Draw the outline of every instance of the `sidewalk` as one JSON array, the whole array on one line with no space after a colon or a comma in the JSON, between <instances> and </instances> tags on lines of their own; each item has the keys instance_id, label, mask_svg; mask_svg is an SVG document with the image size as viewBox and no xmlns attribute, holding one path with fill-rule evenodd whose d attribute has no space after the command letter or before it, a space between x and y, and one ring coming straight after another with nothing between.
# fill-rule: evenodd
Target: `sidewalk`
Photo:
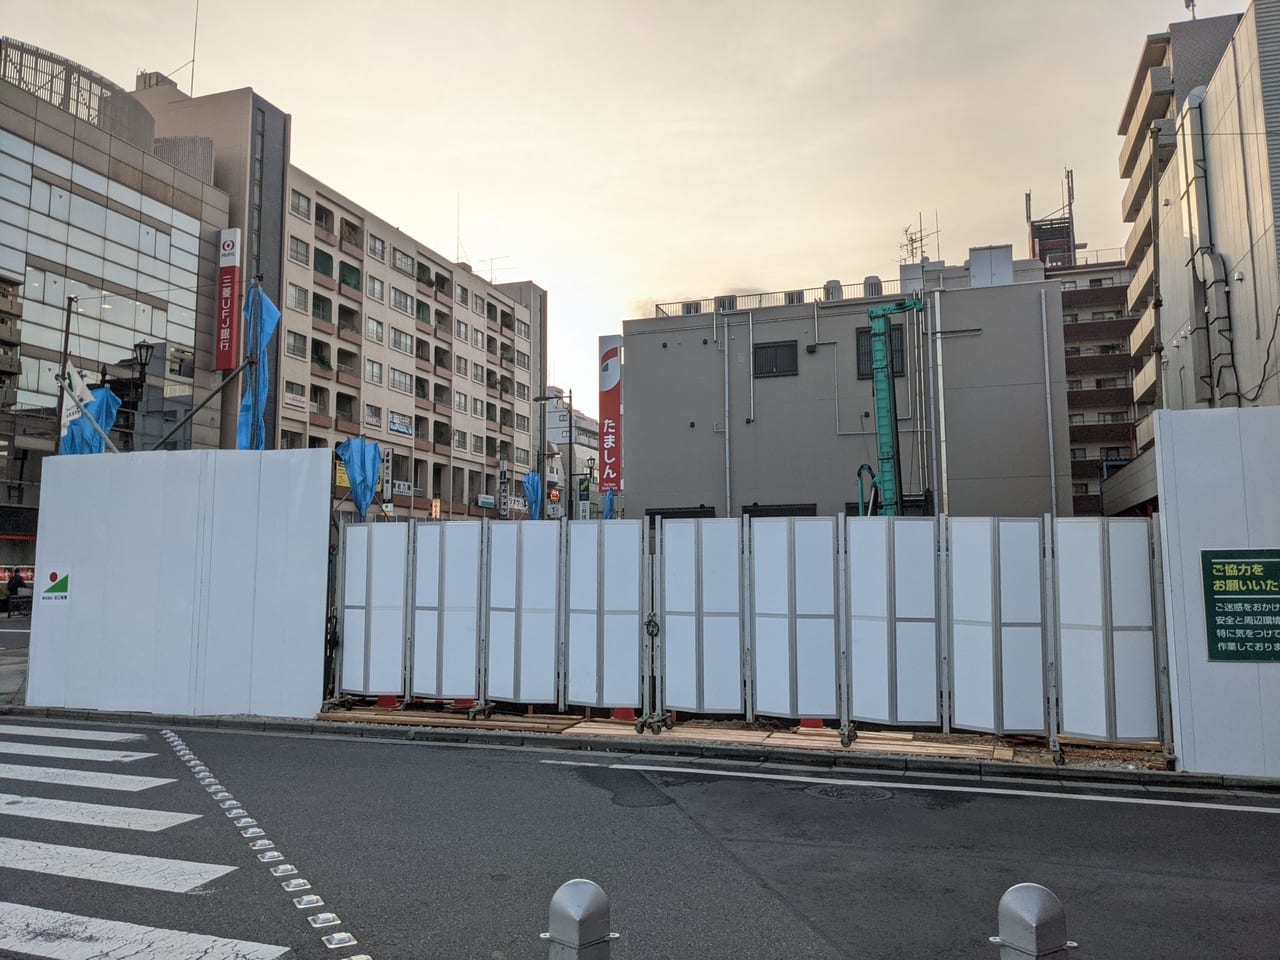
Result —
<instances>
[{"instance_id":1,"label":"sidewalk","mask_svg":"<svg viewBox=\"0 0 1280 960\"><path fill-rule=\"evenodd\" d=\"M0 633L0 705L20 705L24 703L28 660L28 646L25 638L19 643L10 644L6 639L14 634ZM0 617L0 628L17 629L29 629L30 623L29 617L8 619Z\"/></svg>"}]
</instances>

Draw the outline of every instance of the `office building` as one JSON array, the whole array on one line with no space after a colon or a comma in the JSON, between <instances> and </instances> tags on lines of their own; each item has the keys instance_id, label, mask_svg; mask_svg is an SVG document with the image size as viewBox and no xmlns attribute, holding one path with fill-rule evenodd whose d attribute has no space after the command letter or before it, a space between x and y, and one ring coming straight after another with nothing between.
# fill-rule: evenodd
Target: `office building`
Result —
<instances>
[{"instance_id":1,"label":"office building","mask_svg":"<svg viewBox=\"0 0 1280 960\"><path fill-rule=\"evenodd\" d=\"M653 317L623 323L623 474L629 516L830 515L859 512L859 467L878 468L868 307L919 297L927 307L890 318L904 512L1029 516L1072 513L1059 283L1047 280L1040 260L1013 261L1011 246L974 248L960 268L929 260L902 266L898 282L869 278L861 285L830 281L820 288L659 304Z\"/></svg>"}]
</instances>

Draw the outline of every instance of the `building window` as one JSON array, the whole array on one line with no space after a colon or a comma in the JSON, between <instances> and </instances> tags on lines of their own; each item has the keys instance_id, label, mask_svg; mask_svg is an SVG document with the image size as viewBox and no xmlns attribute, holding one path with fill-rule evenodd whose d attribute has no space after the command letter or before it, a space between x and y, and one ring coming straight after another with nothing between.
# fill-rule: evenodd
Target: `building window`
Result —
<instances>
[{"instance_id":1,"label":"building window","mask_svg":"<svg viewBox=\"0 0 1280 960\"><path fill-rule=\"evenodd\" d=\"M384 284L382 280L372 276L367 277L367 293L370 298L380 302L384 301Z\"/></svg>"},{"instance_id":2,"label":"building window","mask_svg":"<svg viewBox=\"0 0 1280 960\"><path fill-rule=\"evenodd\" d=\"M780 376L793 376L798 374L797 343L795 340L755 344L753 354L753 376L757 378Z\"/></svg>"},{"instance_id":3,"label":"building window","mask_svg":"<svg viewBox=\"0 0 1280 960\"><path fill-rule=\"evenodd\" d=\"M305 288L289 282L287 293L287 305L291 308L306 313L308 310L309 291Z\"/></svg>"},{"instance_id":4,"label":"building window","mask_svg":"<svg viewBox=\"0 0 1280 960\"><path fill-rule=\"evenodd\" d=\"M367 403L365 406L364 425L371 427L380 428L382 424L382 411L381 407Z\"/></svg>"},{"instance_id":5,"label":"building window","mask_svg":"<svg viewBox=\"0 0 1280 960\"><path fill-rule=\"evenodd\" d=\"M410 334L398 328L392 327L390 345L392 349L403 353L412 355L414 351L414 337Z\"/></svg>"},{"instance_id":6,"label":"building window","mask_svg":"<svg viewBox=\"0 0 1280 960\"><path fill-rule=\"evenodd\" d=\"M290 208L293 213L309 221L311 218L311 199L295 189L291 193Z\"/></svg>"},{"instance_id":7,"label":"building window","mask_svg":"<svg viewBox=\"0 0 1280 960\"><path fill-rule=\"evenodd\" d=\"M465 321L458 319L456 323L455 333L456 337L464 341L468 340L469 330L467 323Z\"/></svg>"},{"instance_id":8,"label":"building window","mask_svg":"<svg viewBox=\"0 0 1280 960\"><path fill-rule=\"evenodd\" d=\"M454 430L454 448L464 451L467 449L467 435L464 431L458 430Z\"/></svg>"},{"instance_id":9,"label":"building window","mask_svg":"<svg viewBox=\"0 0 1280 960\"><path fill-rule=\"evenodd\" d=\"M455 390L454 397L454 405L456 410L462 413L466 413L468 408L468 398L466 394Z\"/></svg>"},{"instance_id":10,"label":"building window","mask_svg":"<svg viewBox=\"0 0 1280 960\"><path fill-rule=\"evenodd\" d=\"M299 449L304 447L304 436L300 433L286 430L282 430L281 435L281 449Z\"/></svg>"},{"instance_id":11,"label":"building window","mask_svg":"<svg viewBox=\"0 0 1280 960\"><path fill-rule=\"evenodd\" d=\"M1081 355L1081 348L1078 346L1066 346L1064 349L1064 356L1069 357L1073 357Z\"/></svg>"},{"instance_id":12,"label":"building window","mask_svg":"<svg viewBox=\"0 0 1280 960\"><path fill-rule=\"evenodd\" d=\"M1089 495L1089 483L1073 483L1073 495Z\"/></svg>"},{"instance_id":13,"label":"building window","mask_svg":"<svg viewBox=\"0 0 1280 960\"><path fill-rule=\"evenodd\" d=\"M455 373L463 377L467 376L468 364L468 360L464 357L458 356L455 361Z\"/></svg>"},{"instance_id":14,"label":"building window","mask_svg":"<svg viewBox=\"0 0 1280 960\"><path fill-rule=\"evenodd\" d=\"M528 340L530 337L530 326L527 322L520 320L515 320L515 326L517 335L522 338Z\"/></svg>"},{"instance_id":15,"label":"building window","mask_svg":"<svg viewBox=\"0 0 1280 960\"><path fill-rule=\"evenodd\" d=\"M391 306L396 310L409 316L413 316L413 299L411 295L393 286L392 291Z\"/></svg>"},{"instance_id":16,"label":"building window","mask_svg":"<svg viewBox=\"0 0 1280 960\"><path fill-rule=\"evenodd\" d=\"M455 297L457 302L464 306L468 305L469 296L467 288L457 284Z\"/></svg>"},{"instance_id":17,"label":"building window","mask_svg":"<svg viewBox=\"0 0 1280 960\"><path fill-rule=\"evenodd\" d=\"M383 367L381 363L370 359L366 359L366 371L365 375L368 382L375 384L383 384Z\"/></svg>"},{"instance_id":18,"label":"building window","mask_svg":"<svg viewBox=\"0 0 1280 960\"><path fill-rule=\"evenodd\" d=\"M530 392L529 385L522 383L517 383L515 391L517 399L527 401L529 398Z\"/></svg>"},{"instance_id":19,"label":"building window","mask_svg":"<svg viewBox=\"0 0 1280 960\"><path fill-rule=\"evenodd\" d=\"M1070 280L1064 280L1060 282L1062 291L1074 291L1077 287L1076 281Z\"/></svg>"},{"instance_id":20,"label":"building window","mask_svg":"<svg viewBox=\"0 0 1280 960\"><path fill-rule=\"evenodd\" d=\"M521 432L528 432L530 425L529 417L521 414L515 414L515 429Z\"/></svg>"},{"instance_id":21,"label":"building window","mask_svg":"<svg viewBox=\"0 0 1280 960\"><path fill-rule=\"evenodd\" d=\"M285 381L285 396L284 401L286 406L293 407L299 409L307 409L307 388L302 384L289 381Z\"/></svg>"},{"instance_id":22,"label":"building window","mask_svg":"<svg viewBox=\"0 0 1280 960\"><path fill-rule=\"evenodd\" d=\"M484 298L477 294L472 299L471 307L474 313L483 315L484 311Z\"/></svg>"},{"instance_id":23,"label":"building window","mask_svg":"<svg viewBox=\"0 0 1280 960\"><path fill-rule=\"evenodd\" d=\"M370 256L380 261L384 261L385 257L385 244L382 239L374 235L370 234L368 237L368 252Z\"/></svg>"},{"instance_id":24,"label":"building window","mask_svg":"<svg viewBox=\"0 0 1280 960\"><path fill-rule=\"evenodd\" d=\"M1120 343L1108 343L1100 345L1099 352L1104 355L1113 355L1127 353L1127 345Z\"/></svg>"},{"instance_id":25,"label":"building window","mask_svg":"<svg viewBox=\"0 0 1280 960\"><path fill-rule=\"evenodd\" d=\"M1062 321L1064 325L1074 324L1079 322L1079 316L1075 313L1064 313L1062 317Z\"/></svg>"},{"instance_id":26,"label":"building window","mask_svg":"<svg viewBox=\"0 0 1280 960\"><path fill-rule=\"evenodd\" d=\"M530 367L530 358L528 354L517 350L516 355L516 366L527 371Z\"/></svg>"},{"instance_id":27,"label":"building window","mask_svg":"<svg viewBox=\"0 0 1280 960\"><path fill-rule=\"evenodd\" d=\"M485 331L479 328L474 328L472 332L473 334L473 346L479 349L484 349L485 345Z\"/></svg>"},{"instance_id":28,"label":"building window","mask_svg":"<svg viewBox=\"0 0 1280 960\"><path fill-rule=\"evenodd\" d=\"M1071 413L1069 416L1069 425L1084 425L1084 414L1080 413Z\"/></svg>"},{"instance_id":29,"label":"building window","mask_svg":"<svg viewBox=\"0 0 1280 960\"><path fill-rule=\"evenodd\" d=\"M857 379L871 379L873 374L872 338L870 327L857 330L856 340L857 358ZM905 377L904 329L902 324L893 324L890 329L890 350L893 373L895 377Z\"/></svg>"},{"instance_id":30,"label":"building window","mask_svg":"<svg viewBox=\"0 0 1280 960\"><path fill-rule=\"evenodd\" d=\"M1105 378L1095 378L1094 385L1094 389L1115 389L1127 387L1128 383L1127 378L1123 377L1107 377Z\"/></svg>"},{"instance_id":31,"label":"building window","mask_svg":"<svg viewBox=\"0 0 1280 960\"><path fill-rule=\"evenodd\" d=\"M1098 414L1098 423L1104 423L1117 424L1130 423L1132 418L1128 412L1102 412Z\"/></svg>"},{"instance_id":32,"label":"building window","mask_svg":"<svg viewBox=\"0 0 1280 960\"><path fill-rule=\"evenodd\" d=\"M332 278L333 274L333 258L329 253L317 248L314 253L314 269L316 273Z\"/></svg>"},{"instance_id":33,"label":"building window","mask_svg":"<svg viewBox=\"0 0 1280 960\"><path fill-rule=\"evenodd\" d=\"M1128 448L1112 446L1113 447L1105 447L1101 448L1101 458L1105 460L1128 460L1130 457L1130 452Z\"/></svg>"},{"instance_id":34,"label":"building window","mask_svg":"<svg viewBox=\"0 0 1280 960\"><path fill-rule=\"evenodd\" d=\"M481 398L477 397L472 399L472 415L476 417L484 417L485 413L485 401Z\"/></svg>"},{"instance_id":35,"label":"building window","mask_svg":"<svg viewBox=\"0 0 1280 960\"><path fill-rule=\"evenodd\" d=\"M383 343L384 333L384 326L382 322L371 317L367 317L366 334L368 339L379 343Z\"/></svg>"},{"instance_id":36,"label":"building window","mask_svg":"<svg viewBox=\"0 0 1280 960\"><path fill-rule=\"evenodd\" d=\"M530 451L525 448L521 448L517 447L515 450L515 461L517 465L529 466L530 462Z\"/></svg>"},{"instance_id":37,"label":"building window","mask_svg":"<svg viewBox=\"0 0 1280 960\"><path fill-rule=\"evenodd\" d=\"M389 376L388 385L392 390L411 395L413 391L413 376L407 372L391 367Z\"/></svg>"},{"instance_id":38,"label":"building window","mask_svg":"<svg viewBox=\"0 0 1280 960\"><path fill-rule=\"evenodd\" d=\"M415 266L415 262L413 257L402 251L397 248L393 248L393 260L392 265L394 269L410 276L414 276Z\"/></svg>"},{"instance_id":39,"label":"building window","mask_svg":"<svg viewBox=\"0 0 1280 960\"><path fill-rule=\"evenodd\" d=\"M289 242L289 258L305 266L310 263L310 246L306 241L290 235Z\"/></svg>"},{"instance_id":40,"label":"building window","mask_svg":"<svg viewBox=\"0 0 1280 960\"><path fill-rule=\"evenodd\" d=\"M312 314L313 318L326 322L332 322L332 303L328 298L316 293L312 298Z\"/></svg>"},{"instance_id":41,"label":"building window","mask_svg":"<svg viewBox=\"0 0 1280 960\"><path fill-rule=\"evenodd\" d=\"M306 359L307 353L307 336L293 331L288 331L286 338L286 351L288 355L297 358Z\"/></svg>"},{"instance_id":42,"label":"building window","mask_svg":"<svg viewBox=\"0 0 1280 960\"><path fill-rule=\"evenodd\" d=\"M1070 453L1071 460L1076 461L1088 459L1087 454L1087 448L1071 448Z\"/></svg>"},{"instance_id":43,"label":"building window","mask_svg":"<svg viewBox=\"0 0 1280 960\"><path fill-rule=\"evenodd\" d=\"M353 265L345 262L340 262L339 267L339 282L344 285L358 292L361 288L361 273L359 269Z\"/></svg>"},{"instance_id":44,"label":"building window","mask_svg":"<svg viewBox=\"0 0 1280 960\"><path fill-rule=\"evenodd\" d=\"M485 369L482 364L473 362L472 367L472 381L483 384L485 381Z\"/></svg>"},{"instance_id":45,"label":"building window","mask_svg":"<svg viewBox=\"0 0 1280 960\"><path fill-rule=\"evenodd\" d=\"M483 455L485 450L484 437L482 434L474 434L472 437L472 453L478 455Z\"/></svg>"}]
</instances>

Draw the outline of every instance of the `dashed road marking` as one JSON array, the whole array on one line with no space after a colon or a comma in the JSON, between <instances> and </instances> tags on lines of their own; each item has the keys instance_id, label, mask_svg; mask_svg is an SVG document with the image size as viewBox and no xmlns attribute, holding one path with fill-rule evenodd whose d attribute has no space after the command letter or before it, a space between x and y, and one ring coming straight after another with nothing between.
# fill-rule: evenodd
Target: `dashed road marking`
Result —
<instances>
[{"instance_id":1,"label":"dashed road marking","mask_svg":"<svg viewBox=\"0 0 1280 960\"><path fill-rule=\"evenodd\" d=\"M111 805L59 800L37 797L0 793L0 814L36 819L150 832L157 832L179 824L199 819L201 815Z\"/></svg>"},{"instance_id":2,"label":"dashed road marking","mask_svg":"<svg viewBox=\"0 0 1280 960\"><path fill-rule=\"evenodd\" d=\"M77 770L63 768L32 766L0 763L0 780L14 780L120 791L135 792L176 782L174 778L161 778Z\"/></svg>"},{"instance_id":3,"label":"dashed road marking","mask_svg":"<svg viewBox=\"0 0 1280 960\"><path fill-rule=\"evenodd\" d=\"M0 753L18 755L105 762L128 762L158 756L154 753L104 750L98 749L0 741Z\"/></svg>"},{"instance_id":4,"label":"dashed road marking","mask_svg":"<svg viewBox=\"0 0 1280 960\"><path fill-rule=\"evenodd\" d=\"M11 724L0 724L0 735L38 737L42 738L105 742L137 742L146 740L146 734L57 727L38 726Z\"/></svg>"},{"instance_id":5,"label":"dashed road marking","mask_svg":"<svg viewBox=\"0 0 1280 960\"><path fill-rule=\"evenodd\" d=\"M0 837L0 864L5 868L178 893L189 892L236 869L230 866L112 852Z\"/></svg>"}]
</instances>

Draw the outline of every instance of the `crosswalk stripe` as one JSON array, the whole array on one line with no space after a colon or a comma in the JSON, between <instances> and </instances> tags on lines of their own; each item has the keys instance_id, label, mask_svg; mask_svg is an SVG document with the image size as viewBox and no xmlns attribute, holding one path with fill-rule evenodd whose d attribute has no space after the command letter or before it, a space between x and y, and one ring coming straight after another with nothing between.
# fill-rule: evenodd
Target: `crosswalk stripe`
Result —
<instances>
[{"instance_id":1,"label":"crosswalk stripe","mask_svg":"<svg viewBox=\"0 0 1280 960\"><path fill-rule=\"evenodd\" d=\"M9 903L0 902L0 949L50 960L92 960L104 957L127 957L131 960L272 960L289 952L288 948L89 917Z\"/></svg>"},{"instance_id":2,"label":"crosswalk stripe","mask_svg":"<svg viewBox=\"0 0 1280 960\"><path fill-rule=\"evenodd\" d=\"M155 832L199 818L200 814L193 814L51 799L0 793L0 814L61 822Z\"/></svg>"},{"instance_id":3,"label":"crosswalk stripe","mask_svg":"<svg viewBox=\"0 0 1280 960\"><path fill-rule=\"evenodd\" d=\"M175 782L174 778L160 778L46 767L0 763L0 780L15 780L120 791L135 792Z\"/></svg>"},{"instance_id":4,"label":"crosswalk stripe","mask_svg":"<svg viewBox=\"0 0 1280 960\"><path fill-rule=\"evenodd\" d=\"M35 726L12 724L0 724L0 735L40 737L45 738L105 742L133 742L146 740L146 734L55 727Z\"/></svg>"},{"instance_id":5,"label":"crosswalk stripe","mask_svg":"<svg viewBox=\"0 0 1280 960\"><path fill-rule=\"evenodd\" d=\"M6 868L170 892L189 892L237 868L229 866L113 852L0 837L0 869Z\"/></svg>"},{"instance_id":6,"label":"crosswalk stripe","mask_svg":"<svg viewBox=\"0 0 1280 960\"><path fill-rule=\"evenodd\" d=\"M156 756L155 753L120 751L38 744L18 743L0 740L0 753L105 762L127 762Z\"/></svg>"}]
</instances>

